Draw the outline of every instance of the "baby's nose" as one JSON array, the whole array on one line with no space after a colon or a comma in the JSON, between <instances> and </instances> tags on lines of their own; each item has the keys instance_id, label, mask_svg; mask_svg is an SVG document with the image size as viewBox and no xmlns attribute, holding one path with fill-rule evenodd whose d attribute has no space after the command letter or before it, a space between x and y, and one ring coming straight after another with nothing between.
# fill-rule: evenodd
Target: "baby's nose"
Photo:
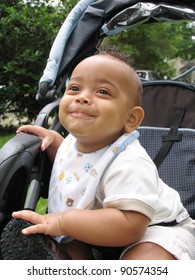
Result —
<instances>
[{"instance_id":1,"label":"baby's nose","mask_svg":"<svg viewBox=\"0 0 195 280\"><path fill-rule=\"evenodd\" d=\"M76 102L83 104L90 104L91 100L91 93L88 91L82 91L76 98Z\"/></svg>"}]
</instances>

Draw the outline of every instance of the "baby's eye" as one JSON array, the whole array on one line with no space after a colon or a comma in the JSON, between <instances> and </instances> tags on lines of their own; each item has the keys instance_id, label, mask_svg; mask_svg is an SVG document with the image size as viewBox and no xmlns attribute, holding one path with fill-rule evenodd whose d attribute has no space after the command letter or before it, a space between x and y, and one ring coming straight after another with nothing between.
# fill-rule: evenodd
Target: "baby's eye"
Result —
<instances>
[{"instance_id":1,"label":"baby's eye","mask_svg":"<svg viewBox=\"0 0 195 280\"><path fill-rule=\"evenodd\" d=\"M110 94L107 90L103 89L99 89L101 90L98 90L98 93L105 95L110 95Z\"/></svg>"},{"instance_id":2,"label":"baby's eye","mask_svg":"<svg viewBox=\"0 0 195 280\"><path fill-rule=\"evenodd\" d=\"M67 89L74 91L79 91L79 87L74 85L72 86L71 86Z\"/></svg>"},{"instance_id":3,"label":"baby's eye","mask_svg":"<svg viewBox=\"0 0 195 280\"><path fill-rule=\"evenodd\" d=\"M66 94L71 94L69 95L73 94L77 94L80 90L80 88L78 86L74 85L70 85L67 87Z\"/></svg>"}]
</instances>

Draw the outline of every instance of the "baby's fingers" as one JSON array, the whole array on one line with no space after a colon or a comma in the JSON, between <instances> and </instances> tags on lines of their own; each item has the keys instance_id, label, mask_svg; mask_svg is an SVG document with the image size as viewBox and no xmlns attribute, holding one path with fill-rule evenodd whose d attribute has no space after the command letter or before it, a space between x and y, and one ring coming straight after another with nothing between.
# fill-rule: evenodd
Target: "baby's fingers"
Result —
<instances>
[{"instance_id":1,"label":"baby's fingers","mask_svg":"<svg viewBox=\"0 0 195 280\"><path fill-rule=\"evenodd\" d=\"M16 130L16 132L17 134L21 132L24 132L33 133L34 129L35 128L31 125L24 125L20 127Z\"/></svg>"},{"instance_id":2,"label":"baby's fingers","mask_svg":"<svg viewBox=\"0 0 195 280\"><path fill-rule=\"evenodd\" d=\"M42 141L41 146L41 150L44 151L46 150L51 143L50 142L48 138L46 136Z\"/></svg>"},{"instance_id":3,"label":"baby's fingers","mask_svg":"<svg viewBox=\"0 0 195 280\"><path fill-rule=\"evenodd\" d=\"M44 218L44 216L37 213L33 211L27 210L23 210L15 212L12 213L12 217L15 218L26 220L33 224L39 224L43 222Z\"/></svg>"},{"instance_id":4,"label":"baby's fingers","mask_svg":"<svg viewBox=\"0 0 195 280\"><path fill-rule=\"evenodd\" d=\"M23 235L24 234L28 234L43 233L45 232L45 227L43 223L44 223L44 216L32 211L26 210L20 210L22 211L13 212L12 215L13 218L22 219L27 221L31 223L32 225L22 230Z\"/></svg>"},{"instance_id":5,"label":"baby's fingers","mask_svg":"<svg viewBox=\"0 0 195 280\"><path fill-rule=\"evenodd\" d=\"M22 230L22 233L26 235L29 234L44 233L44 229L42 225L38 224L37 225L33 225L26 228Z\"/></svg>"}]
</instances>

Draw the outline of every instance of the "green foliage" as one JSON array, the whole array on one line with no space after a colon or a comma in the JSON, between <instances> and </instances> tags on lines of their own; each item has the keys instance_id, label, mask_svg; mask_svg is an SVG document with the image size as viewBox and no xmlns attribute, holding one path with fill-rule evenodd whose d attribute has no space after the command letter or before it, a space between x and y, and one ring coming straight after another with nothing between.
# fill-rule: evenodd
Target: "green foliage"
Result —
<instances>
[{"instance_id":1,"label":"green foliage","mask_svg":"<svg viewBox=\"0 0 195 280\"><path fill-rule=\"evenodd\" d=\"M2 135L1 133L0 140L0 148L3 147L4 144L14 136L14 134L8 134Z\"/></svg>"},{"instance_id":2,"label":"green foliage","mask_svg":"<svg viewBox=\"0 0 195 280\"><path fill-rule=\"evenodd\" d=\"M193 60L195 57L195 34L195 22L192 22L187 24L184 22L185 23L181 23L176 29L175 32L179 33L177 34L182 34L182 36L180 35L180 39L177 44L178 48L177 52L177 56L187 61Z\"/></svg>"},{"instance_id":3,"label":"green foliage","mask_svg":"<svg viewBox=\"0 0 195 280\"><path fill-rule=\"evenodd\" d=\"M63 22L70 11L76 4L78 0L66 0L60 1L58 6L50 5L55 0L1 0L0 5L0 55L1 59L0 72L0 114L2 118L8 113L14 113L18 119L24 121L24 117L28 123L34 119L42 107L35 99L38 87L39 79L41 78L53 42ZM173 77L175 69L170 65L170 60L179 57L187 61L195 58L195 40L193 40L195 25L192 23L181 22L178 24L163 23L149 24L143 24L128 31L112 37L106 38L106 43L113 44L132 55L134 59L134 65L136 68L152 70L156 71L162 77Z\"/></svg>"},{"instance_id":4,"label":"green foliage","mask_svg":"<svg viewBox=\"0 0 195 280\"><path fill-rule=\"evenodd\" d=\"M37 102L35 98L38 87L38 83L46 64L50 49L57 33L75 1L65 1L67 4L57 6L45 5L46 1L37 0L24 2L19 0L1 0L0 7L0 52L1 56L0 81L0 115L3 115L8 112L12 112L20 119L23 117L27 117L27 122L31 121L37 114L40 110L41 106Z\"/></svg>"},{"instance_id":5,"label":"green foliage","mask_svg":"<svg viewBox=\"0 0 195 280\"><path fill-rule=\"evenodd\" d=\"M194 52L195 44L195 40L192 40L192 36L194 32L195 25L190 25L185 22L181 22L173 23L167 22L165 23L143 24L137 27L126 32L121 33L108 39L107 43L116 45L124 51L132 55L134 60L134 64L135 68L140 69L144 69L153 70L157 72L161 77L167 76L168 77L173 77L175 73L175 70L170 63L170 60L174 59L179 57L186 60L193 59L195 55Z\"/></svg>"}]
</instances>

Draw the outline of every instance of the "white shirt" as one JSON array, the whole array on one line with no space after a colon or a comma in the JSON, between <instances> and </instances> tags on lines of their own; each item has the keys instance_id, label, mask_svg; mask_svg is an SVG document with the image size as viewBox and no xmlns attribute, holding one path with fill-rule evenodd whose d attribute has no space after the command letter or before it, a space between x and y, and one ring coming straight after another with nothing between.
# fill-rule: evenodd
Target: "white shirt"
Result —
<instances>
[{"instance_id":1,"label":"white shirt","mask_svg":"<svg viewBox=\"0 0 195 280\"><path fill-rule=\"evenodd\" d=\"M137 139L122 152L118 156L111 164L105 172L101 179L99 187L96 194L96 208L103 208L113 207L122 210L130 210L139 212L147 216L151 220L150 225L165 222L170 222L176 219L179 222L189 216L186 210L183 206L178 192L163 182L159 177L157 169L155 165L145 150L140 144Z\"/></svg>"},{"instance_id":2,"label":"white shirt","mask_svg":"<svg viewBox=\"0 0 195 280\"><path fill-rule=\"evenodd\" d=\"M189 216L182 204L180 198L179 193L167 185L160 179L155 165L139 142L133 138L137 136L137 131L129 134L125 134L118 139L111 145L97 151L90 153L82 153L77 150L76 143L76 139L70 135L63 141L57 153L50 182L48 208L48 212L61 212L68 211L74 208L90 209L109 208L116 208L122 210L130 210L139 212L145 215L151 220L150 225L166 222L170 222L176 219L179 222ZM131 143L129 144L129 138Z\"/></svg>"}]
</instances>

